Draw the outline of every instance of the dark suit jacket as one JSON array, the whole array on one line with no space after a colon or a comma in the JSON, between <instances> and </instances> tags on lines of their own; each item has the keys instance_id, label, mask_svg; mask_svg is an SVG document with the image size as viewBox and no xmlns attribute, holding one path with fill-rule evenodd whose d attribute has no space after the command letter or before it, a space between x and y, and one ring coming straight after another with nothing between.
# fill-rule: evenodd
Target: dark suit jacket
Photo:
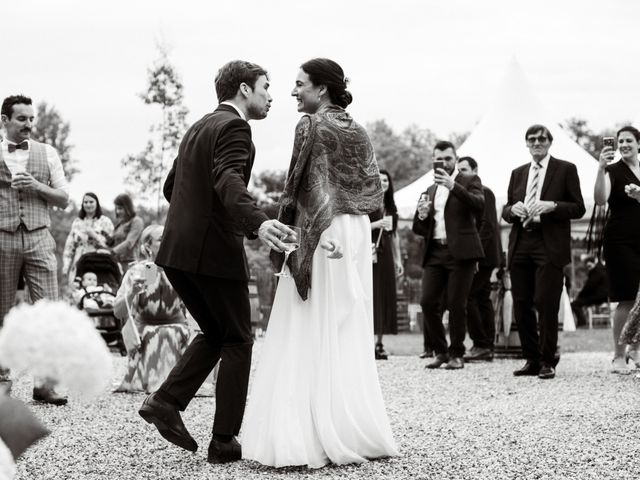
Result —
<instances>
[{"instance_id":1,"label":"dark suit jacket","mask_svg":"<svg viewBox=\"0 0 640 480\"><path fill-rule=\"evenodd\" d=\"M578 294L577 298L593 304L599 304L607 301L608 295L608 286L605 266L598 262L588 273L586 281L584 285Z\"/></svg>"},{"instance_id":2,"label":"dark suit jacket","mask_svg":"<svg viewBox=\"0 0 640 480\"><path fill-rule=\"evenodd\" d=\"M490 267L494 268L500 265L502 254L502 247L498 222L495 196L489 188L483 185L483 191L485 200L483 214L477 216L476 221L479 226L479 233L485 257L484 259L480 260L479 265L483 267Z\"/></svg>"},{"instance_id":3,"label":"dark suit jacket","mask_svg":"<svg viewBox=\"0 0 640 480\"><path fill-rule=\"evenodd\" d=\"M449 251L456 260L467 260L484 258L484 254L476 223L476 216L482 213L484 208L484 196L480 178L475 175L466 175L458 174L455 179L454 188L450 191L444 210L445 227ZM435 216L434 200L437 185L433 184L427 189L426 193L431 202L431 210L426 219L420 220L416 211L413 223L413 232L425 238L425 246L423 262L423 267L427 260L435 226ZM441 186L437 188L446 188Z\"/></svg>"},{"instance_id":4,"label":"dark suit jacket","mask_svg":"<svg viewBox=\"0 0 640 480\"><path fill-rule=\"evenodd\" d=\"M570 220L582 217L585 211L577 170L575 165L569 162L550 157L540 195L541 200L553 201L557 202L557 208L552 212L541 215L541 229L546 252L551 263L561 268L570 262L571 258L570 247ZM515 249L522 231L522 222L520 218L512 214L512 206L519 201L524 203L530 166L530 162L513 170L509 183L507 203L503 209L502 217L508 222L513 224L509 238L508 267L510 267Z\"/></svg>"},{"instance_id":5,"label":"dark suit jacket","mask_svg":"<svg viewBox=\"0 0 640 480\"><path fill-rule=\"evenodd\" d=\"M249 273L243 243L243 234L253 239L260 224L268 218L256 205L254 200L247 190L255 155L249 124L241 118L233 107L221 104L214 112L205 116L189 128L181 142L178 153L164 185L164 194L170 204L161 246L156 261L158 265L170 267L188 272L208 275L220 278L247 280Z\"/></svg>"}]
</instances>

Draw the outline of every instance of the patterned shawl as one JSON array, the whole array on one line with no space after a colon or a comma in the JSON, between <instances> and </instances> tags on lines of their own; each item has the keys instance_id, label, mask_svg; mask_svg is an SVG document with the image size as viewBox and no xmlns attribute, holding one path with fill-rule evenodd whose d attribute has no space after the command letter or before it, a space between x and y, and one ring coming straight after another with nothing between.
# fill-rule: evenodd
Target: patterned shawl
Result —
<instances>
[{"instance_id":1,"label":"patterned shawl","mask_svg":"<svg viewBox=\"0 0 640 480\"><path fill-rule=\"evenodd\" d=\"M333 218L341 214L366 215L378 209L382 202L383 196L375 154L365 129L353 120L349 114L339 107L332 107L325 111L303 116L296 128L293 154L285 188L280 201L279 220L285 224L299 226L303 232L300 248L289 256L289 265L300 297L306 301L311 283L311 275L313 255L319 243L321 235L330 225ZM283 254L272 253L271 257L275 267L279 269L283 261Z\"/></svg>"}]
</instances>

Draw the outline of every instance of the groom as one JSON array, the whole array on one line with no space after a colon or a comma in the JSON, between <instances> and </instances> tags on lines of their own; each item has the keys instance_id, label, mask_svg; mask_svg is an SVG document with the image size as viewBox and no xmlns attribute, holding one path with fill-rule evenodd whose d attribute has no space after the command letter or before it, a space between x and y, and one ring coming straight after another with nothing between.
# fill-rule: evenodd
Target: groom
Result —
<instances>
[{"instance_id":1,"label":"groom","mask_svg":"<svg viewBox=\"0 0 640 480\"><path fill-rule=\"evenodd\" d=\"M164 270L170 282L203 332L195 337L158 391L148 396L138 412L148 423L153 423L165 439L190 451L197 451L197 444L182 422L179 412L184 410L217 363L221 360L216 389L216 407L212 438L208 451L208 461L215 464L241 459L241 448L235 437L239 433L244 413L251 361L252 343L248 289L249 270L243 245L243 234L252 239L258 237L270 248L281 252L284 246L279 240L293 231L276 220L270 220L256 205L247 188L255 155L248 121L267 117L272 99L268 91L269 83L266 71L259 66L245 61L231 61L220 69L215 80L216 91L220 104L214 112L204 116L186 132L171 170L164 185L164 194L170 204L161 245L156 261Z\"/></svg>"}]
</instances>

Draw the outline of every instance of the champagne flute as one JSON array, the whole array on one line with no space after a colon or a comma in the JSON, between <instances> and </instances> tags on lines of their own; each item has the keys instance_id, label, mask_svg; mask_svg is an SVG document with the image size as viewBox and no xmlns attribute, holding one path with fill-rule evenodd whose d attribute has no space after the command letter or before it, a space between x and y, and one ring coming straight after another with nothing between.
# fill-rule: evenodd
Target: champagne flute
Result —
<instances>
[{"instance_id":1,"label":"champagne flute","mask_svg":"<svg viewBox=\"0 0 640 480\"><path fill-rule=\"evenodd\" d=\"M301 228L294 226L287 226L296 233L290 234L280 240L284 245L284 253L285 255L283 264L280 272L275 273L274 275L280 277L291 277L285 270L289 255L300 247L300 243L302 236Z\"/></svg>"}]
</instances>

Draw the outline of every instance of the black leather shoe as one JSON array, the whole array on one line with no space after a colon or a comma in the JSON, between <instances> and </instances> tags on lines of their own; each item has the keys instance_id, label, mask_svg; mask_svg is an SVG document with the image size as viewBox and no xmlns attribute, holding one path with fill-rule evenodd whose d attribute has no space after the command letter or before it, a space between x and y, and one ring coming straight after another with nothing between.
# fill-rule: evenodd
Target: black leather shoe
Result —
<instances>
[{"instance_id":1,"label":"black leather shoe","mask_svg":"<svg viewBox=\"0 0 640 480\"><path fill-rule=\"evenodd\" d=\"M538 374L538 378L543 379L551 379L555 377L555 368L549 365L542 365Z\"/></svg>"},{"instance_id":2,"label":"black leather shoe","mask_svg":"<svg viewBox=\"0 0 640 480\"><path fill-rule=\"evenodd\" d=\"M431 350L426 350L420 354L419 357L420 358L422 359L429 358L433 357L434 352Z\"/></svg>"},{"instance_id":3,"label":"black leather shoe","mask_svg":"<svg viewBox=\"0 0 640 480\"><path fill-rule=\"evenodd\" d=\"M34 387L32 396L33 400L43 403L46 403L58 406L62 406L68 403L67 397L57 394L53 388L46 386L42 386L40 387Z\"/></svg>"},{"instance_id":4,"label":"black leather shoe","mask_svg":"<svg viewBox=\"0 0 640 480\"><path fill-rule=\"evenodd\" d=\"M493 361L493 351L489 348L475 347L466 355L462 358L466 361Z\"/></svg>"},{"instance_id":5,"label":"black leather shoe","mask_svg":"<svg viewBox=\"0 0 640 480\"><path fill-rule=\"evenodd\" d=\"M154 424L162 436L170 442L182 448L192 452L197 451L198 445L194 438L190 435L181 418L178 409L173 405L161 399L155 392L149 395L144 401L138 413L147 423Z\"/></svg>"},{"instance_id":6,"label":"black leather shoe","mask_svg":"<svg viewBox=\"0 0 640 480\"><path fill-rule=\"evenodd\" d=\"M453 370L460 369L464 368L464 361L462 357L451 357L449 361L446 364L444 368L449 370Z\"/></svg>"},{"instance_id":7,"label":"black leather shoe","mask_svg":"<svg viewBox=\"0 0 640 480\"><path fill-rule=\"evenodd\" d=\"M425 367L425 368L432 369L436 369L440 368L443 364L446 364L449 360L449 359L448 355L442 354L437 354L432 362L428 363Z\"/></svg>"},{"instance_id":8,"label":"black leather shoe","mask_svg":"<svg viewBox=\"0 0 640 480\"><path fill-rule=\"evenodd\" d=\"M383 345L380 343L376 345L375 350L375 359L380 360L386 360L388 359L388 355L384 349Z\"/></svg>"},{"instance_id":9,"label":"black leather shoe","mask_svg":"<svg viewBox=\"0 0 640 480\"><path fill-rule=\"evenodd\" d=\"M208 453L207 460L209 463L216 464L227 463L241 460L242 454L241 446L234 436L229 442L223 442L214 438L212 438L208 448Z\"/></svg>"},{"instance_id":10,"label":"black leather shoe","mask_svg":"<svg viewBox=\"0 0 640 480\"><path fill-rule=\"evenodd\" d=\"M517 370L513 371L513 376L537 376L540 372L540 365L528 360L523 367Z\"/></svg>"}]
</instances>

